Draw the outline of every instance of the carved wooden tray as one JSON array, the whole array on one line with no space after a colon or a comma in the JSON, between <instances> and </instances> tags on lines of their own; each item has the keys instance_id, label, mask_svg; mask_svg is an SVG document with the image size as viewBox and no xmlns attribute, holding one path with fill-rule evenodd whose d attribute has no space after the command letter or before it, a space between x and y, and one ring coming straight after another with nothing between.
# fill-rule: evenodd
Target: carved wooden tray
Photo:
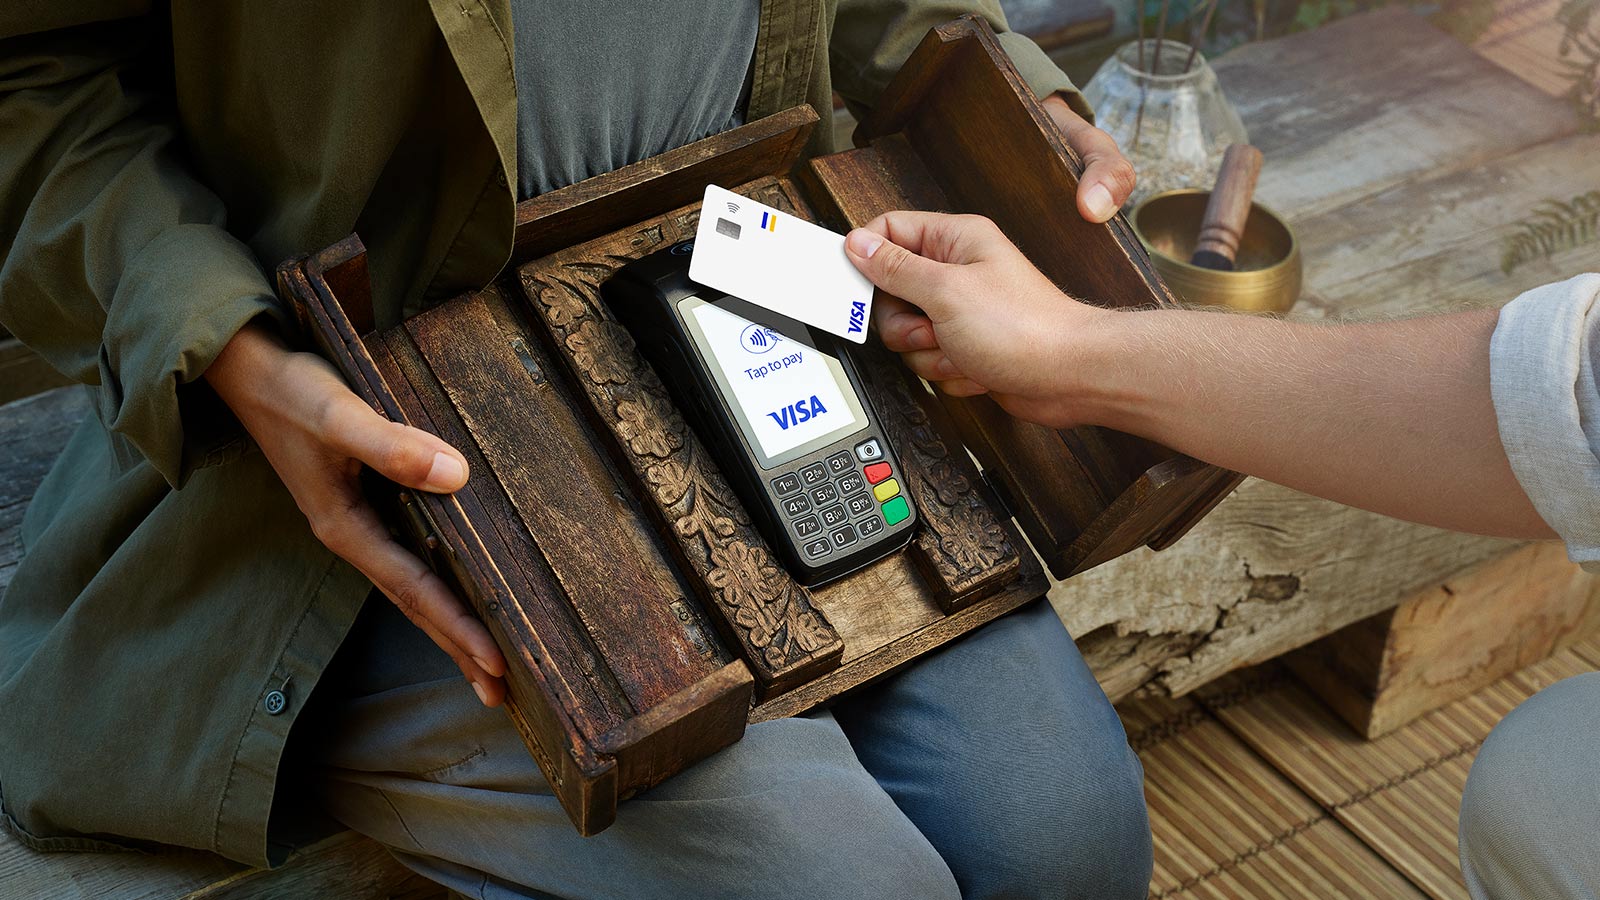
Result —
<instances>
[{"instance_id":1,"label":"carved wooden tray","mask_svg":"<svg viewBox=\"0 0 1600 900\"><path fill-rule=\"evenodd\" d=\"M1070 199L1080 169L981 21L964 18L929 35L863 128L872 146L796 165L816 114L803 106L520 204L514 270L486 289L457 297L388 329L374 330L364 248L355 237L279 268L280 290L294 305L304 329L366 400L389 417L437 432L467 456L473 474L464 490L447 497L373 490L397 529L468 599L507 655L510 716L580 832L592 835L612 822L618 802L738 739L747 723L810 710L1043 594L1048 580L1012 522L1013 511L1057 574L1066 575L1142 544L1170 541L1230 489L1237 477L1137 438L1097 429L1057 432L1009 420L991 403L942 401L874 342L858 353L867 390L891 440L923 524L906 549L815 591L799 585L783 570L657 376L598 299L598 286L624 262L694 234L702 188L716 182L788 212L841 227L893 206L986 211L1066 287L1120 304L1170 301L1126 225L1092 226L1077 218ZM1002 504L969 454L969 447L1020 506ZM1035 194L1058 196L1057 208L1041 207Z\"/></svg>"}]
</instances>

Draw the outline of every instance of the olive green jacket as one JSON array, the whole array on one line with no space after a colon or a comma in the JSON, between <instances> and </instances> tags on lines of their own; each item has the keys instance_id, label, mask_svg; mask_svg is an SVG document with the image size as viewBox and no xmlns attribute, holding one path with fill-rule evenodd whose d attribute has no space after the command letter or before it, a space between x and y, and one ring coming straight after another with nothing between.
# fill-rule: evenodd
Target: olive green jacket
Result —
<instances>
[{"instance_id":1,"label":"olive green jacket","mask_svg":"<svg viewBox=\"0 0 1600 900\"><path fill-rule=\"evenodd\" d=\"M0 323L89 391L94 407L33 499L21 532L25 554L0 605L0 789L7 826L34 848L87 849L143 840L206 849L255 865L280 862L287 848L268 824L288 732L371 588L361 575L319 545L287 492L200 376L231 336L254 316L282 318L268 278L275 263L358 232L368 246L380 326L428 303L488 283L509 260L513 231L517 115L508 0L351 0L337 4L173 0L8 0L0 6ZM763 0L748 113L751 120L807 101L826 115L835 87L855 106L869 106L928 28L974 7L1005 32L996 0ZM1002 32L1001 40L1040 97L1072 87L1027 39ZM811 152L829 150L826 127L817 129ZM664 47L660 67L681 64Z\"/></svg>"}]
</instances>

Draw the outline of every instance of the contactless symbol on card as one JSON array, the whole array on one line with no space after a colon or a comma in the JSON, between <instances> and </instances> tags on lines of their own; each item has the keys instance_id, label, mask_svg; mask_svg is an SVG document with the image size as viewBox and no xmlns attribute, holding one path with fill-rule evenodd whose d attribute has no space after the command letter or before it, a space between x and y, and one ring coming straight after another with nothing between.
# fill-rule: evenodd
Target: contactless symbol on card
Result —
<instances>
[{"instance_id":1,"label":"contactless symbol on card","mask_svg":"<svg viewBox=\"0 0 1600 900\"><path fill-rule=\"evenodd\" d=\"M706 190L690 263L691 280L859 344L865 341L874 286L856 270L844 251L844 236L710 184ZM759 353L759 348L746 344L745 349Z\"/></svg>"}]
</instances>

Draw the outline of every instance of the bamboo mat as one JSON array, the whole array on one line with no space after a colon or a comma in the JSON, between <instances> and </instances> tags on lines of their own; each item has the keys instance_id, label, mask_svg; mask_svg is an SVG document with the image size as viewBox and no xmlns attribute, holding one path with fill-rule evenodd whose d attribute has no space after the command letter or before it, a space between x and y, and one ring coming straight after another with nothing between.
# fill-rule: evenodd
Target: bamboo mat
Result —
<instances>
[{"instance_id":1,"label":"bamboo mat","mask_svg":"<svg viewBox=\"0 0 1600 900\"><path fill-rule=\"evenodd\" d=\"M1314 801L1265 762L1196 701L1157 698L1126 703L1119 709L1131 742L1143 761L1156 855L1150 898L1160 900L1333 897L1422 898L1409 882Z\"/></svg>"},{"instance_id":2,"label":"bamboo mat","mask_svg":"<svg viewBox=\"0 0 1600 900\"><path fill-rule=\"evenodd\" d=\"M1520 702L1555 681L1600 667L1600 641L1590 640L1510 676L1470 696L1428 714L1396 732L1373 741L1364 741L1279 666L1271 664L1225 678L1195 693L1199 703L1274 772L1291 783L1325 813L1427 895L1438 900L1460 900L1465 894L1457 858L1456 827L1460 796L1475 752L1494 724ZM1415 896L1407 893L1324 894L1313 890L1301 896Z\"/></svg>"}]
</instances>

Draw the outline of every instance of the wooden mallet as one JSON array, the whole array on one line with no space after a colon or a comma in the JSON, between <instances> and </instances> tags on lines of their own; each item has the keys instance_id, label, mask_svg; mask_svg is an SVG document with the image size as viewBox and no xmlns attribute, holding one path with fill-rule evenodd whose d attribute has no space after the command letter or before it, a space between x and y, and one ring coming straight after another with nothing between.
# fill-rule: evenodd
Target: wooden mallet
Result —
<instances>
[{"instance_id":1,"label":"wooden mallet","mask_svg":"<svg viewBox=\"0 0 1600 900\"><path fill-rule=\"evenodd\" d=\"M1214 270L1231 271L1235 269L1235 259L1250 211L1254 191L1263 161L1262 152L1249 144L1232 144L1226 149L1218 175L1206 207L1197 242L1190 261L1193 265Z\"/></svg>"}]
</instances>

